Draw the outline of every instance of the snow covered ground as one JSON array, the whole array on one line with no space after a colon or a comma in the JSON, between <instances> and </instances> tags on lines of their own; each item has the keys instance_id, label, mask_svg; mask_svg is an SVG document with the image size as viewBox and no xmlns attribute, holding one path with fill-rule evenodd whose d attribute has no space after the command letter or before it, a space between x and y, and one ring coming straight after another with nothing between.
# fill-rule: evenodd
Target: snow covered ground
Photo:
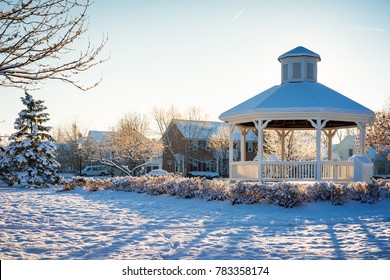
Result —
<instances>
[{"instance_id":1,"label":"snow covered ground","mask_svg":"<svg viewBox=\"0 0 390 280\"><path fill-rule=\"evenodd\" d=\"M228 202L214 201L207 202L195 199L190 200L167 196L151 196L143 194L114 191L99 191L90 193L80 188L67 192L58 193L51 189L33 189L11 188L1 186L0 191L0 259L210 259L390 259L390 199L386 199L376 204L363 204L356 202L349 202L342 206L333 206L327 203L312 203L299 208L287 209L270 205L232 205Z\"/></svg>"}]
</instances>

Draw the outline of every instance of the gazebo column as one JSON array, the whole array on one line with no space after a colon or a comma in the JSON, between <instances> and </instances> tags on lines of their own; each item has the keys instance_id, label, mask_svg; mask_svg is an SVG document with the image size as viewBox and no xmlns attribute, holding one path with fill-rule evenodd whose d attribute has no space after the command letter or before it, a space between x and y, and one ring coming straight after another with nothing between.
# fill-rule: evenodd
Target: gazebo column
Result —
<instances>
[{"instance_id":1,"label":"gazebo column","mask_svg":"<svg viewBox=\"0 0 390 280\"><path fill-rule=\"evenodd\" d=\"M246 137L249 132L249 129L245 128L241 128L241 141L240 145L241 161L246 161Z\"/></svg>"},{"instance_id":2,"label":"gazebo column","mask_svg":"<svg viewBox=\"0 0 390 280\"><path fill-rule=\"evenodd\" d=\"M234 132L235 124L229 124L229 178L231 179L233 174L232 173L232 164L234 160L234 152L233 148L234 142Z\"/></svg>"},{"instance_id":3,"label":"gazebo column","mask_svg":"<svg viewBox=\"0 0 390 280\"><path fill-rule=\"evenodd\" d=\"M276 131L281 141L281 161L285 161L285 139L291 131L292 130L278 130Z\"/></svg>"},{"instance_id":4,"label":"gazebo column","mask_svg":"<svg viewBox=\"0 0 390 280\"><path fill-rule=\"evenodd\" d=\"M316 130L316 173L315 180L322 180L322 173L321 154L321 131L325 126L328 121L329 120L320 120L322 119L313 120L309 119L309 120L312 125Z\"/></svg>"},{"instance_id":5,"label":"gazebo column","mask_svg":"<svg viewBox=\"0 0 390 280\"><path fill-rule=\"evenodd\" d=\"M366 154L365 150L366 134L366 124L362 122L356 122L358 128L360 132L359 147L359 153L360 155L364 155Z\"/></svg>"},{"instance_id":6,"label":"gazebo column","mask_svg":"<svg viewBox=\"0 0 390 280\"><path fill-rule=\"evenodd\" d=\"M257 120L255 121L254 122L256 129L257 127L258 135L258 150L257 154L258 162L258 181L262 182L263 180L263 152L264 154L263 147L263 130L268 124L271 120Z\"/></svg>"},{"instance_id":7,"label":"gazebo column","mask_svg":"<svg viewBox=\"0 0 390 280\"><path fill-rule=\"evenodd\" d=\"M325 136L326 134L327 140L328 158L329 161L332 160L332 140L335 135L337 131L337 129L328 129L324 131Z\"/></svg>"}]
</instances>

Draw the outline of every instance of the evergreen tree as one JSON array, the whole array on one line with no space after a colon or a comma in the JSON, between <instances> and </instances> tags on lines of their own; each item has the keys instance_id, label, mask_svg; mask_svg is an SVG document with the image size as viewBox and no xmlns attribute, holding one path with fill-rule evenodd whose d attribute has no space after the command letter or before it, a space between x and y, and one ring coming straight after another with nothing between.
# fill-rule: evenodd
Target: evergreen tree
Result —
<instances>
[{"instance_id":1,"label":"evergreen tree","mask_svg":"<svg viewBox=\"0 0 390 280\"><path fill-rule=\"evenodd\" d=\"M25 96L21 98L22 102L28 108L21 111L15 122L14 127L17 131L9 137L10 142L6 149L3 162L8 162L15 170L27 172L25 179L28 184L47 186L58 183L61 179L57 174L60 165L55 159L55 146L53 143L54 140L50 134L51 127L43 125L49 120L49 114L44 112L47 108L43 105L44 101L40 100L34 100L31 95L25 92Z\"/></svg>"},{"instance_id":2,"label":"evergreen tree","mask_svg":"<svg viewBox=\"0 0 390 280\"><path fill-rule=\"evenodd\" d=\"M10 166L10 162L11 162L9 158L6 158L6 150L1 141L1 137L0 139L0 180L4 181L5 182L9 185L13 185L16 180L17 180L16 176L11 170Z\"/></svg>"}]
</instances>

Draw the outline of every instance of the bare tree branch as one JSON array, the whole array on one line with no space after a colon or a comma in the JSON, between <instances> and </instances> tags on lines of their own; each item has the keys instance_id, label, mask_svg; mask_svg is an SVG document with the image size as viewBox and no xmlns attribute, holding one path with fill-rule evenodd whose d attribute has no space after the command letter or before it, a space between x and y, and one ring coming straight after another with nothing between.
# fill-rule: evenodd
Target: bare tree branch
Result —
<instances>
[{"instance_id":1,"label":"bare tree branch","mask_svg":"<svg viewBox=\"0 0 390 280\"><path fill-rule=\"evenodd\" d=\"M103 37L99 45L94 48L89 41L86 48L77 55L72 45L83 37L87 30L88 17L86 12L92 3L88 0L43 0L39 1L27 0L19 0L17 1L1 1L0 12L0 85L8 87L19 87L34 86L46 80L59 80L67 82L82 90L87 90L99 84L100 79L91 85L84 86L75 76L107 60L109 58L99 59L99 55L107 42L107 37Z\"/></svg>"}]
</instances>

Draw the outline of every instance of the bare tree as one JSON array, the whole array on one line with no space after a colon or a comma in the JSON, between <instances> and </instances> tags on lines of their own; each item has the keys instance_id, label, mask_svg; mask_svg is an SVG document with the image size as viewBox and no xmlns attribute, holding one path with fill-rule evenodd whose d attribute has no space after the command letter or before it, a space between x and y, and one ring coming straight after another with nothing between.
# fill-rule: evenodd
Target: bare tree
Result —
<instances>
[{"instance_id":1,"label":"bare tree","mask_svg":"<svg viewBox=\"0 0 390 280\"><path fill-rule=\"evenodd\" d=\"M313 131L307 130L296 131L292 130L294 131L289 132L285 139L285 159L288 161L309 161L315 159L316 149L316 139ZM274 154L281 158L281 142L279 137L275 131L266 131L266 154L269 155Z\"/></svg>"},{"instance_id":2,"label":"bare tree","mask_svg":"<svg viewBox=\"0 0 390 280\"><path fill-rule=\"evenodd\" d=\"M87 129L82 127L76 120L71 122L57 127L53 129L54 138L57 144L57 155L56 159L61 165L61 171L66 172L76 172L80 167L80 156L79 145L81 142L81 138L86 137L87 133Z\"/></svg>"},{"instance_id":3,"label":"bare tree","mask_svg":"<svg viewBox=\"0 0 390 280\"><path fill-rule=\"evenodd\" d=\"M79 139L86 136L87 134L88 129L81 126L77 120L74 120L69 123L55 127L53 130L54 138L57 143L70 142L75 142Z\"/></svg>"},{"instance_id":4,"label":"bare tree","mask_svg":"<svg viewBox=\"0 0 390 280\"><path fill-rule=\"evenodd\" d=\"M42 0L38 1L28 0L2 0L0 9L0 85L10 87L19 87L24 88L30 85L35 85L46 80L59 80L67 82L82 90L86 90L99 84L100 80L88 86L82 85L75 76L106 60L98 58L108 39L104 37L96 48L89 42L84 50L77 54L73 48L75 42L82 39L86 32L88 20L87 11L91 4L90 0Z\"/></svg>"},{"instance_id":5,"label":"bare tree","mask_svg":"<svg viewBox=\"0 0 390 280\"><path fill-rule=\"evenodd\" d=\"M105 158L100 159L100 162L107 165L118 169L128 175L134 175L134 172L142 167L147 165L161 153L163 149L163 143L159 140L149 138L150 132L149 119L144 115L134 113L125 115L119 122L115 130L112 133L112 146L111 159Z\"/></svg>"},{"instance_id":6,"label":"bare tree","mask_svg":"<svg viewBox=\"0 0 390 280\"><path fill-rule=\"evenodd\" d=\"M166 109L158 107L154 107L152 111L152 113L155 123L156 123L159 136L162 137L164 134L169 125L173 119L181 119L182 117L178 109L173 105L168 109Z\"/></svg>"},{"instance_id":7,"label":"bare tree","mask_svg":"<svg viewBox=\"0 0 390 280\"><path fill-rule=\"evenodd\" d=\"M389 94L386 98L385 103L384 103L382 111L386 112L390 112L390 96Z\"/></svg>"},{"instance_id":8,"label":"bare tree","mask_svg":"<svg viewBox=\"0 0 390 280\"><path fill-rule=\"evenodd\" d=\"M367 128L367 135L366 148L371 147L375 148L377 153L380 154L385 153L389 153L386 159L390 160L390 152L389 154L390 148L390 111L383 110L382 112L376 112L376 117L375 121L372 125Z\"/></svg>"},{"instance_id":9,"label":"bare tree","mask_svg":"<svg viewBox=\"0 0 390 280\"><path fill-rule=\"evenodd\" d=\"M210 145L213 151L216 161L216 165L217 172L223 176L228 176L229 170L229 140L230 132L228 126L224 126L219 128L217 132L211 136L210 141Z\"/></svg>"},{"instance_id":10,"label":"bare tree","mask_svg":"<svg viewBox=\"0 0 390 280\"><path fill-rule=\"evenodd\" d=\"M188 107L184 114L184 119L190 120L193 121L204 121L208 119L209 117L208 115L202 108L198 107Z\"/></svg>"}]
</instances>

